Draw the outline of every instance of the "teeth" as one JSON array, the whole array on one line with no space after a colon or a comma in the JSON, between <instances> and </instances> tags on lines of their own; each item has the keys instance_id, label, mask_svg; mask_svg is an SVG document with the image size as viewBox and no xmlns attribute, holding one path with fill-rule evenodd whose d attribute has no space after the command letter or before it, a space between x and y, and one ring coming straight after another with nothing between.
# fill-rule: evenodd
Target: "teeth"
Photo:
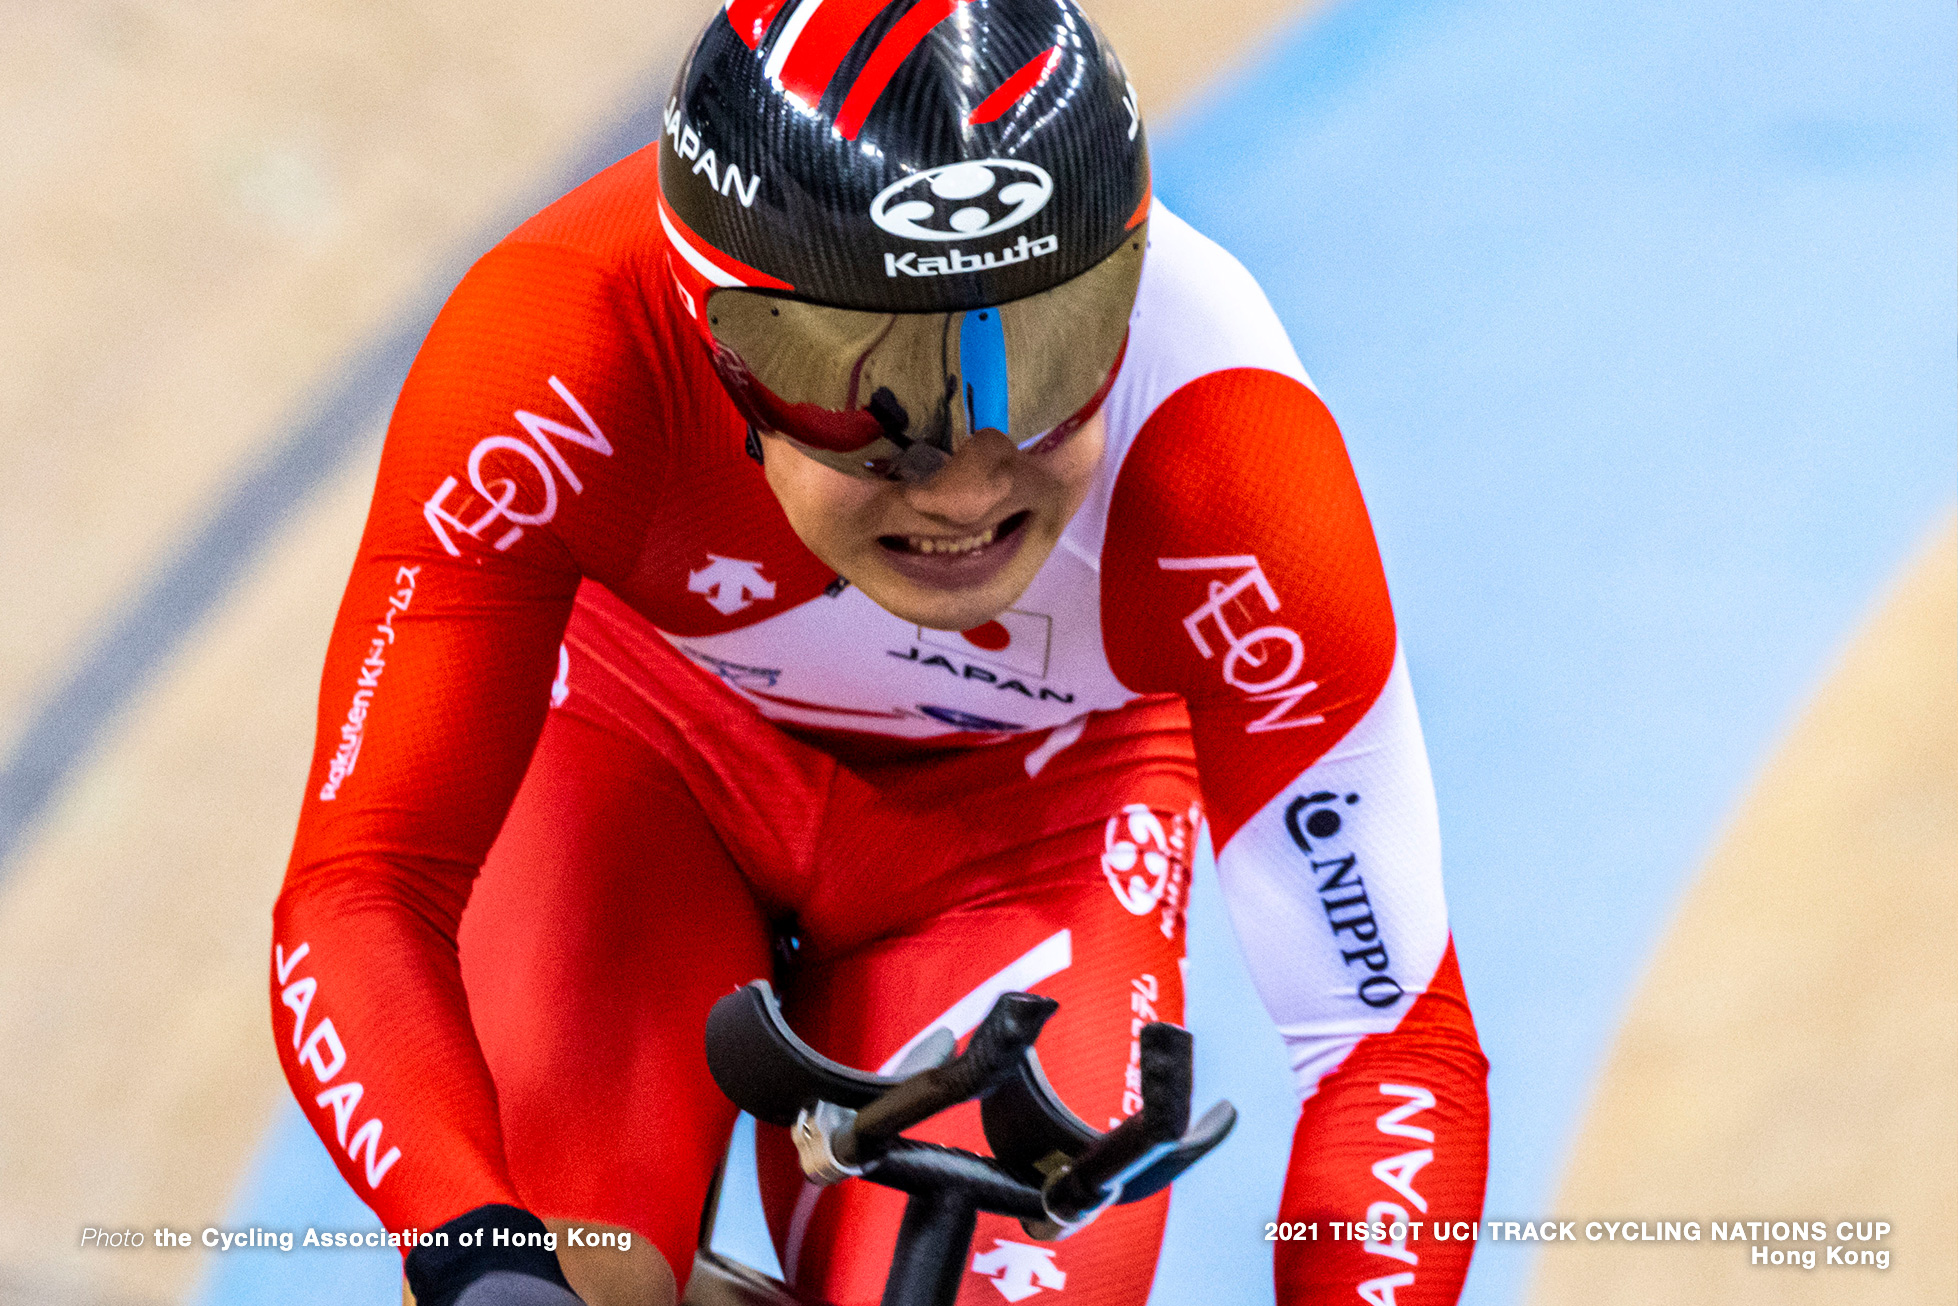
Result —
<instances>
[{"instance_id":1,"label":"teeth","mask_svg":"<svg viewBox=\"0 0 1960 1306\"><path fill-rule=\"evenodd\" d=\"M913 552L925 554L955 554L969 552L993 542L998 532L998 526L971 536L956 539L910 536L906 537L907 547Z\"/></svg>"}]
</instances>

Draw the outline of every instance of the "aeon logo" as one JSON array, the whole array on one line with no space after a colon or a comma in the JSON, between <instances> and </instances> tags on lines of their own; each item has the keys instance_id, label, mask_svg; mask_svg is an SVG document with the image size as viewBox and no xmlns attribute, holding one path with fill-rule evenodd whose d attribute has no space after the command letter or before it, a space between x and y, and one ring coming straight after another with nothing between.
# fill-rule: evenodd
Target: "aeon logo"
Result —
<instances>
[{"instance_id":1,"label":"aeon logo","mask_svg":"<svg viewBox=\"0 0 1960 1306\"><path fill-rule=\"evenodd\" d=\"M1018 226L1039 213L1052 197L1054 186L1049 173L1034 164L998 158L949 164L910 175L884 188L869 208L872 220L883 230L908 240L950 241L983 237Z\"/></svg>"}]
</instances>

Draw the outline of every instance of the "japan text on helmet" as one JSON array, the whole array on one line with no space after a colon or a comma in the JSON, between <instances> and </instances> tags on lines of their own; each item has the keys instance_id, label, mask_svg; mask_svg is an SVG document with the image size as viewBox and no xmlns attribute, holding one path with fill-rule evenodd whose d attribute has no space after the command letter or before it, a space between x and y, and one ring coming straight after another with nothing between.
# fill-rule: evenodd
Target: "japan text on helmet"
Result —
<instances>
[{"instance_id":1,"label":"japan text on helmet","mask_svg":"<svg viewBox=\"0 0 1960 1306\"><path fill-rule=\"evenodd\" d=\"M696 41L667 105L659 159L661 212L674 288L706 340L724 384L752 425L788 436L810 455L849 472L916 479L931 474L968 435L992 428L1026 449L1057 444L1097 410L1120 363L1144 254L1150 171L1135 95L1108 43L1072 0L732 0Z\"/></svg>"}]
</instances>

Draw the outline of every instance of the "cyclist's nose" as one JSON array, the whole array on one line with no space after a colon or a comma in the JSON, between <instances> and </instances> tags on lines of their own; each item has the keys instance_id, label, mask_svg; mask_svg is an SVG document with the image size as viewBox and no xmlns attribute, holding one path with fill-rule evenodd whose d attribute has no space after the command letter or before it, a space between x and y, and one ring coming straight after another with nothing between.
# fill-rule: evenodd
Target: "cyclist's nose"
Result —
<instances>
[{"instance_id":1,"label":"cyclist's nose","mask_svg":"<svg viewBox=\"0 0 1960 1306\"><path fill-rule=\"evenodd\" d=\"M1017 451L1006 437L989 430L964 442L958 452L927 480L906 485L901 492L907 504L917 512L955 526L983 526L1008 498L1014 483L1011 461Z\"/></svg>"}]
</instances>

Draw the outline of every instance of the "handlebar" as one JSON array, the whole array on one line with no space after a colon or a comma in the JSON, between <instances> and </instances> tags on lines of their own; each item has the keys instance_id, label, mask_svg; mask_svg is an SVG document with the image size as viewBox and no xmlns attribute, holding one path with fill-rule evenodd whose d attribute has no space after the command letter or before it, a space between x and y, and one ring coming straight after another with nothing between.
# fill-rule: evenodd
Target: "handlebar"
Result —
<instances>
[{"instance_id":1,"label":"handlebar","mask_svg":"<svg viewBox=\"0 0 1960 1306\"><path fill-rule=\"evenodd\" d=\"M959 1056L899 1079L867 1074L824 1058L789 1029L770 984L757 980L718 1001L708 1017L707 1050L711 1073L726 1095L761 1121L792 1127L805 1174L820 1185L855 1176L919 1196L957 1194L969 1207L1017 1216L1032 1237L1055 1239L1083 1227L1107 1207L1152 1196L1224 1139L1237 1120L1233 1107L1221 1101L1190 1128L1192 1038L1172 1024L1147 1024L1138 1036L1143 1108L1108 1133L1094 1130L1062 1103L1047 1080L1032 1044L1059 1006L1051 999L1018 992L1001 996ZM992 1158L903 1138L901 1132L950 1107L977 1097Z\"/></svg>"},{"instance_id":2,"label":"handlebar","mask_svg":"<svg viewBox=\"0 0 1960 1306\"><path fill-rule=\"evenodd\" d=\"M1049 1085L1032 1044L1059 1006L1051 999L1019 992L1001 995L960 1054L944 1030L933 1031L906 1064L924 1067L901 1077L869 1075L823 1057L791 1031L768 982L757 980L718 1001L709 1014L706 1047L711 1074L728 1097L759 1120L790 1127L806 1177L821 1185L856 1176L909 1194L882 1306L953 1306L980 1210L1016 1217L1031 1237L1053 1240L1083 1228L1109 1206L1151 1196L1223 1140L1237 1118L1229 1103L1218 1103L1189 1129L1192 1040L1180 1027L1151 1023L1138 1033L1143 1108L1106 1134L1075 1117ZM947 1108L978 1097L992 1157L906 1138L902 1132ZM721 1263L704 1250L710 1268Z\"/></svg>"}]
</instances>

